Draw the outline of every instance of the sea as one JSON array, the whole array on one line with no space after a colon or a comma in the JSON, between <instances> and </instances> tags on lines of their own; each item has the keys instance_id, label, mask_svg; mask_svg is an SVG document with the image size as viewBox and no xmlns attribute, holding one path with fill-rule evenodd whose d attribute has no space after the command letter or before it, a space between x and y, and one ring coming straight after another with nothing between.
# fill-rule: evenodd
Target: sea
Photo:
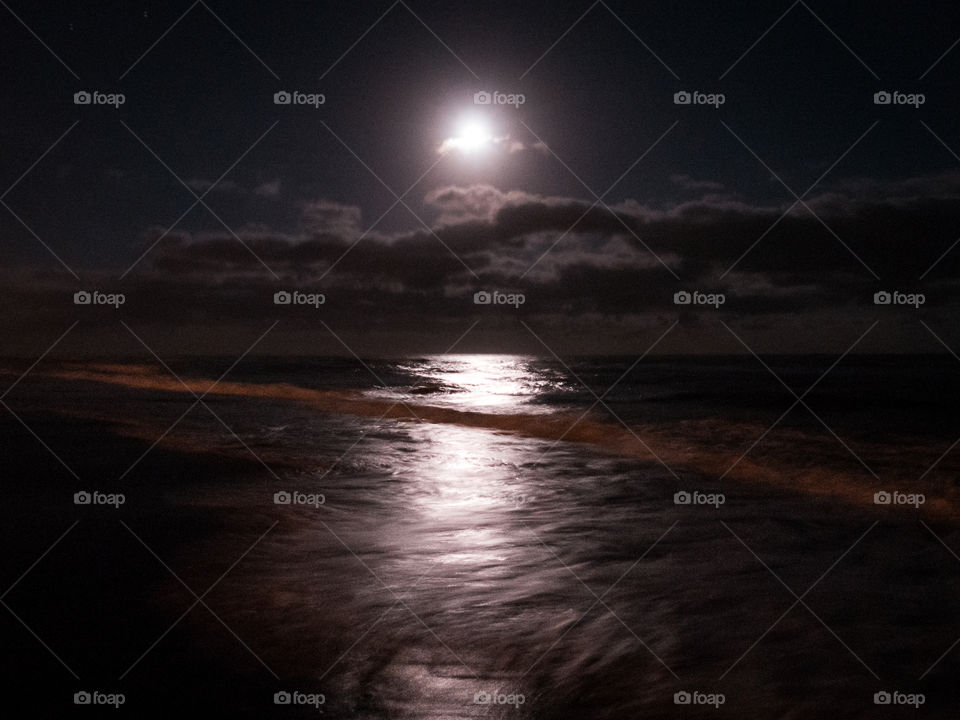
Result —
<instances>
[{"instance_id":1,"label":"sea","mask_svg":"<svg viewBox=\"0 0 960 720\"><path fill-rule=\"evenodd\" d=\"M4 463L1 645L5 677L40 718L78 712L77 697L139 717L168 717L183 710L216 717L443 718L790 718L957 717L960 712L960 529L957 524L960 421L960 362L949 356L850 356L608 357L441 355L392 359L243 357L91 359L4 360L0 437Z\"/></svg>"}]
</instances>

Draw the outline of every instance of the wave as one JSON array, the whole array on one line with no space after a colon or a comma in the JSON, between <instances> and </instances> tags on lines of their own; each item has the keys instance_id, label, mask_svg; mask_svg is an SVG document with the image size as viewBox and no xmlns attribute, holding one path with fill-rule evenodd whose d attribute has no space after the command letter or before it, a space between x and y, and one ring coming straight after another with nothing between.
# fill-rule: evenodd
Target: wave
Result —
<instances>
[{"instance_id":1,"label":"wave","mask_svg":"<svg viewBox=\"0 0 960 720\"><path fill-rule=\"evenodd\" d=\"M925 511L952 516L960 506L960 493L953 482L960 468L942 449L931 447L929 442L904 438L896 442L857 443L856 450L828 434L816 435L782 427L765 437L768 427L713 418L627 426L606 421L589 412L581 413L559 410L548 413L495 413L444 407L400 399L374 398L361 389L318 390L285 383L254 383L191 377L178 380L145 365L100 364L68 367L47 373L52 378L116 385L138 390L293 401L324 412L402 421L450 424L550 441L586 444L603 451L658 464L680 483L682 475L692 473L706 478L811 494L859 506L873 506L873 494L880 489L925 493ZM906 475L905 467L917 470L914 475ZM444 391L438 386L423 394Z\"/></svg>"}]
</instances>

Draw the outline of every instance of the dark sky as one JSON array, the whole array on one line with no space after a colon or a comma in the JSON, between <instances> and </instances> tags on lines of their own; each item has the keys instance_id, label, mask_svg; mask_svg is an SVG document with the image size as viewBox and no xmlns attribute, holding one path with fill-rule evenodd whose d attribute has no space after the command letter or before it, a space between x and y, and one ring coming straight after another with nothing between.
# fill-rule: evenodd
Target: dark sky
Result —
<instances>
[{"instance_id":1,"label":"dark sky","mask_svg":"<svg viewBox=\"0 0 960 720\"><path fill-rule=\"evenodd\" d=\"M442 352L469 329L457 351L541 352L574 353L639 353L678 320L658 351L743 352L724 322L759 351L841 353L877 321L858 352L942 352L933 332L960 347L956 294L960 251L946 252L960 236L960 132L957 125L960 13L955 3L751 2L548 3L528 2L189 3L67 2L53 5L6 0L0 11L1 79L3 90L0 249L4 354L38 355L76 321L58 352L108 354L140 351L121 320L166 353L239 354L277 320L258 352L342 353L348 347L364 355ZM476 151L443 150L472 121L491 137ZM720 308L677 306L673 294L682 290L725 294ZM274 305L278 289L325 294L321 308ZM78 290L125 294L121 308L74 305ZM479 289L525 294L522 307L474 305ZM923 307L874 305L877 291L923 293ZM525 96L520 106L474 105L474 93L485 90ZM74 104L77 91L124 94L122 106ZM324 94L323 105L276 105L277 91ZM679 91L724 94L722 106L675 104ZM922 106L874 104L879 91L924 95Z\"/></svg>"}]
</instances>

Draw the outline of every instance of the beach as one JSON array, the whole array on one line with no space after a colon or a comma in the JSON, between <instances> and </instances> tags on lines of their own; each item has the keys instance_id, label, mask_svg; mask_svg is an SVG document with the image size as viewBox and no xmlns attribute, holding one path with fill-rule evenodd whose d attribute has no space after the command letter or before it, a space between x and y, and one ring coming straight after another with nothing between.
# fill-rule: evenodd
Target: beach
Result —
<instances>
[{"instance_id":1,"label":"beach","mask_svg":"<svg viewBox=\"0 0 960 720\"><path fill-rule=\"evenodd\" d=\"M730 408L725 443L710 441L723 391L685 399L671 396L671 379L647 371L644 383L626 383L598 410L572 377L626 370L622 361L589 360L574 370L530 358L409 359L369 368L384 381L358 382L358 365L342 362L310 368L263 360L203 395L217 376L195 360L176 369L182 385L160 369L131 364L66 363L25 380L8 402L47 448L8 413L3 425L13 494L5 509L6 578L26 573L4 599L11 611L4 629L9 670L51 712L75 691L123 693L125 710L148 718L191 707L237 716L436 717L810 716L827 712L842 718L903 709L874 706L875 692L923 693L925 712L944 711L956 703L950 645L958 633L950 600L959 590L958 534L948 526L953 497L941 474L954 471L949 459L902 491L925 489L923 505L874 504L873 491L899 488L889 468L909 478L911 461L935 460L948 429L919 426L891 447L892 423L877 423L847 441L880 470L880 483L856 476L855 461L831 435L795 423L769 432L767 442L719 481L721 459L731 465L750 444L751 408ZM745 366L700 362L678 367L674 374L739 376ZM100 492L99 504L74 505L73 492ZM276 704L275 694L287 692L291 704ZM810 399L822 412L831 397ZM833 478L827 493L814 479Z\"/></svg>"}]
</instances>

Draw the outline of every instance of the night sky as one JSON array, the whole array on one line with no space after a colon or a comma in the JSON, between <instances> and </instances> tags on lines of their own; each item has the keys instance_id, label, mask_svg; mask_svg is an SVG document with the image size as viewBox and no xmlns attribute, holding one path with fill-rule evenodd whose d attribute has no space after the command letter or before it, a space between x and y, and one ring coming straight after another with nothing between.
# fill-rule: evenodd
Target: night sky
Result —
<instances>
[{"instance_id":1,"label":"night sky","mask_svg":"<svg viewBox=\"0 0 960 720\"><path fill-rule=\"evenodd\" d=\"M960 13L955 3L779 2L714 3L364 2L33 3L5 0L0 11L3 158L0 179L0 299L3 354L37 356L76 322L57 353L122 355L142 351L121 320L164 353L238 354L274 324L259 352L382 355L442 352L464 334L459 351L590 353L639 353L678 320L658 352L743 352L728 325L760 352L840 354L874 325L857 352L937 352L960 343L957 300L960 226L960 145L958 92ZM273 294L283 290L325 295L321 307L276 305ZM124 293L122 307L75 305L74 292ZM679 291L725 295L721 307L675 305ZM476 305L474 292L523 293L524 305ZM923 306L874 304L880 291L923 294ZM124 95L123 105L74 104L80 91ZM274 104L274 94L285 91L324 96L322 104ZM723 94L723 105L675 103L676 92ZM475 105L476 92L524 96L518 105ZM875 93L885 91L915 104L876 104Z\"/></svg>"}]
</instances>

